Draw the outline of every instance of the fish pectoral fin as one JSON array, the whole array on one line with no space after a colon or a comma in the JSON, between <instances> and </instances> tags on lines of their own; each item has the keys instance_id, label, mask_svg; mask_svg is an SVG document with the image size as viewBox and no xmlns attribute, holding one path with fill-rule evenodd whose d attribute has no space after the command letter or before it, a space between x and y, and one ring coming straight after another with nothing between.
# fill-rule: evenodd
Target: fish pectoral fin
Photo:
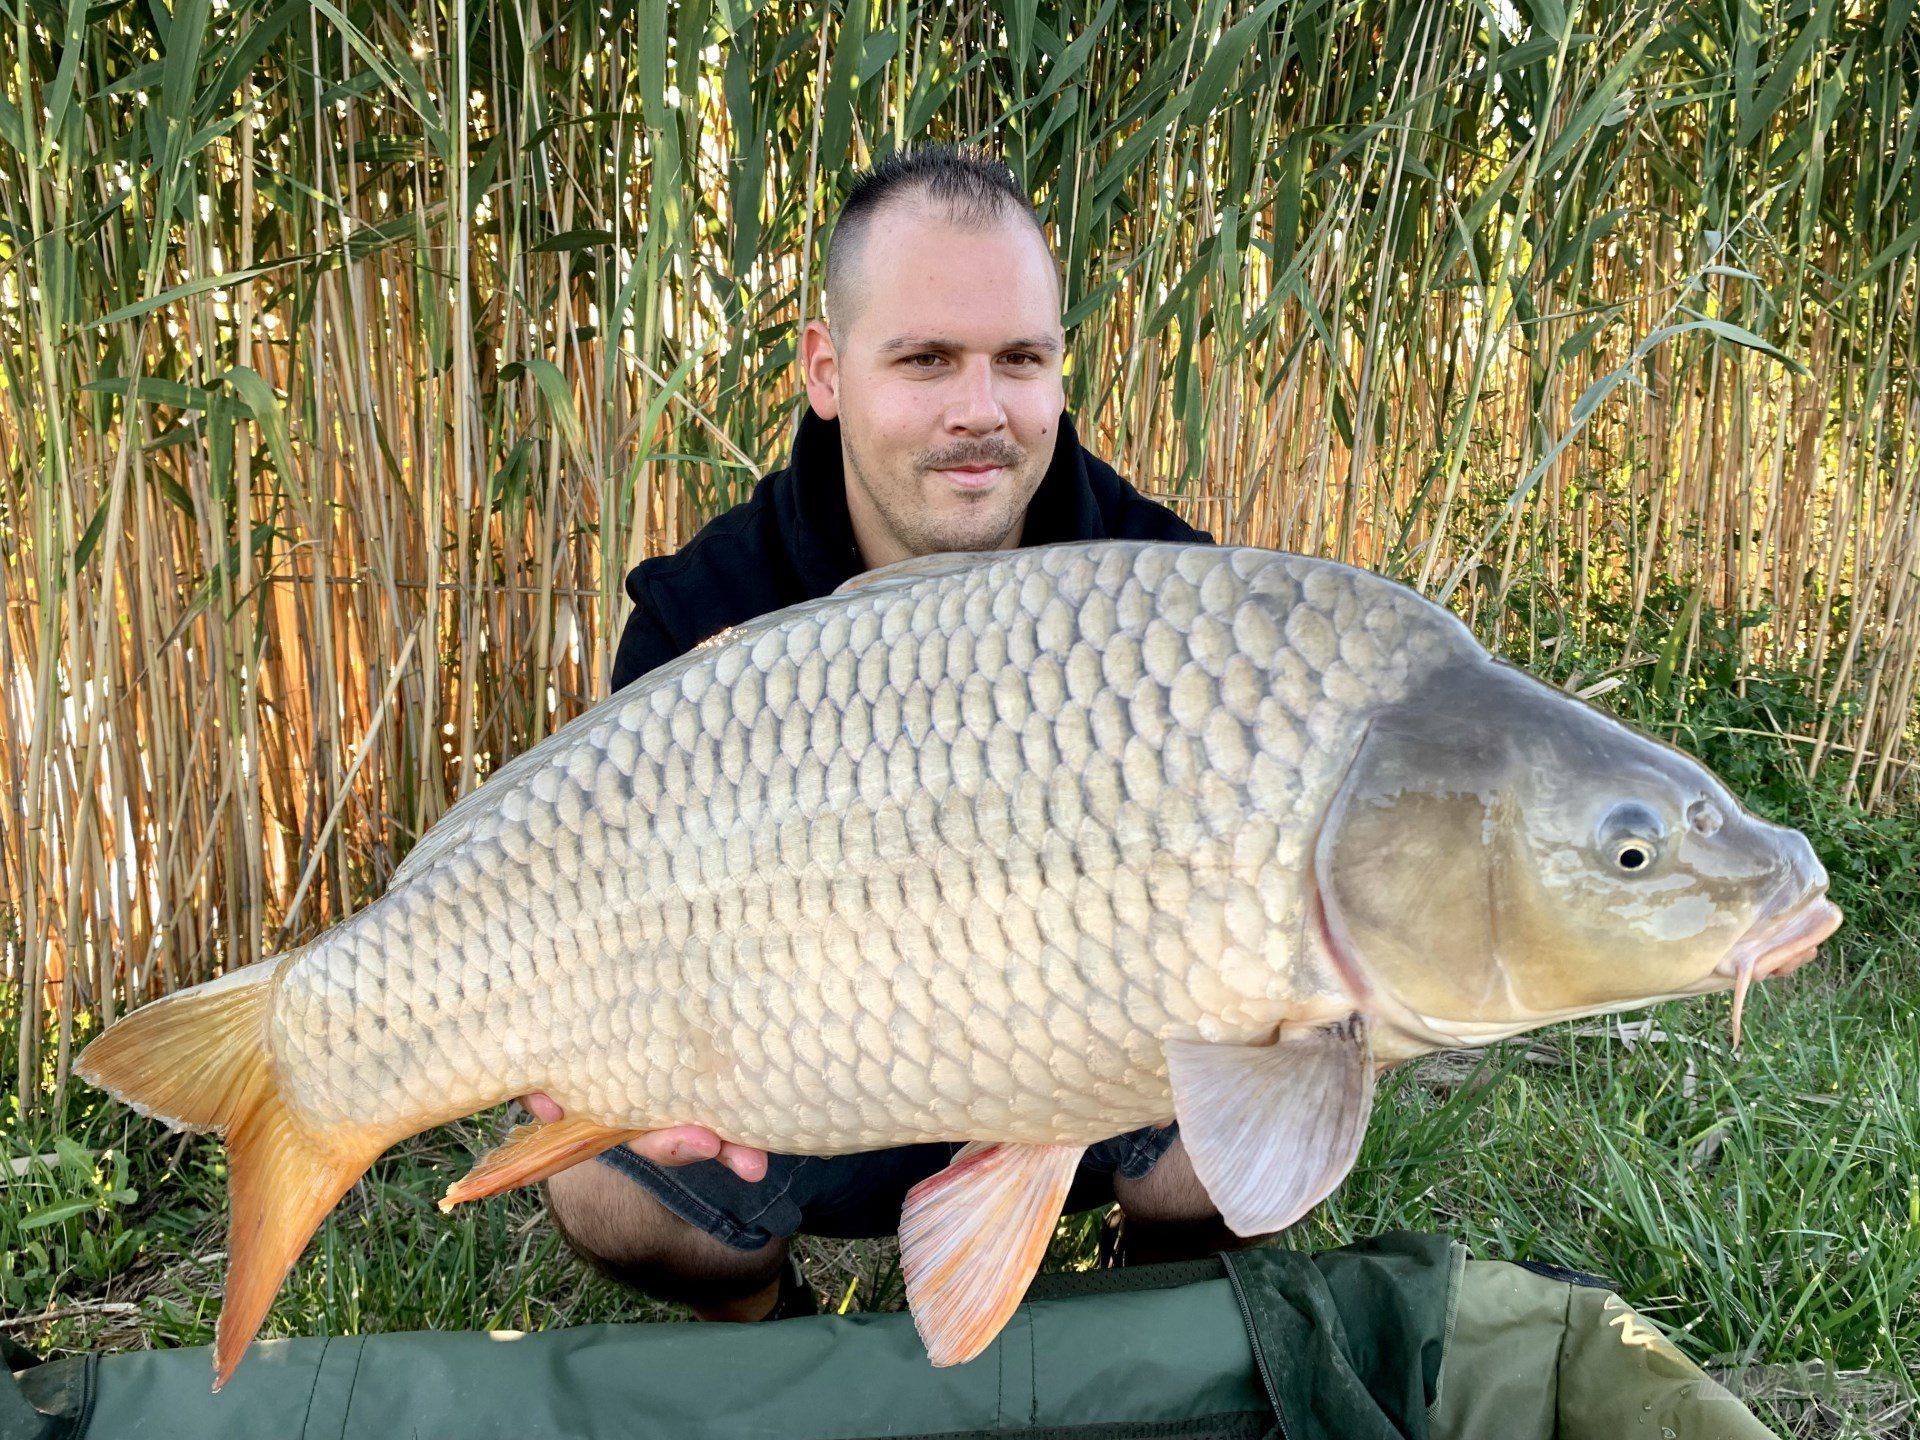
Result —
<instances>
[{"instance_id":1,"label":"fish pectoral fin","mask_svg":"<svg viewBox=\"0 0 1920 1440\"><path fill-rule=\"evenodd\" d=\"M1258 1047L1169 1040L1165 1047L1177 1116L1193 1169L1230 1229L1242 1236L1269 1234L1292 1224L1336 1188L1353 1164L1365 1132L1375 1086L1367 1023L1357 1016L1334 1025L1317 1027Z\"/></svg>"},{"instance_id":2,"label":"fish pectoral fin","mask_svg":"<svg viewBox=\"0 0 1920 1440\"><path fill-rule=\"evenodd\" d=\"M614 1128L571 1116L550 1122L536 1121L518 1126L503 1143L484 1154L466 1175L450 1187L438 1205L444 1213L457 1205L538 1181L647 1132L643 1129Z\"/></svg>"},{"instance_id":3,"label":"fish pectoral fin","mask_svg":"<svg viewBox=\"0 0 1920 1440\"><path fill-rule=\"evenodd\" d=\"M908 1303L917 1328L934 1366L957 1364L973 1358L989 1345L1018 1306L1044 1255L1086 1146L974 1142L963 1147L946 1169L916 1185L905 1198L900 1229L901 1263Z\"/></svg>"}]
</instances>

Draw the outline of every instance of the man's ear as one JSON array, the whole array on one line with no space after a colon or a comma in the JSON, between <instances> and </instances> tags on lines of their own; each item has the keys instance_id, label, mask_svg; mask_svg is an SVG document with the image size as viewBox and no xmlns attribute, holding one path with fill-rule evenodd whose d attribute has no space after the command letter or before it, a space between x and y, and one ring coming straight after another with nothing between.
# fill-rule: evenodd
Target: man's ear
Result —
<instances>
[{"instance_id":1,"label":"man's ear","mask_svg":"<svg viewBox=\"0 0 1920 1440\"><path fill-rule=\"evenodd\" d=\"M800 354L804 380L811 409L823 419L837 419L839 378L837 354L828 328L824 321L812 320L806 325L801 339Z\"/></svg>"}]
</instances>

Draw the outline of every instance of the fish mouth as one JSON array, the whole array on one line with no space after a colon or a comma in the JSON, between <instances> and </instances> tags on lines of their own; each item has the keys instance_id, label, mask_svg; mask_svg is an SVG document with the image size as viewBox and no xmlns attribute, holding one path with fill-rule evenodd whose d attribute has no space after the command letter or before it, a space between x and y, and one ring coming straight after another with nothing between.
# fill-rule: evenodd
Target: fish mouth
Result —
<instances>
[{"instance_id":1,"label":"fish mouth","mask_svg":"<svg viewBox=\"0 0 1920 1440\"><path fill-rule=\"evenodd\" d=\"M1842 910L1822 893L1813 893L1796 904L1768 909L1739 939L1715 969L1712 976L1733 981L1732 1036L1736 1051L1741 1043L1741 1023L1746 995L1753 982L1790 972L1815 957L1820 945L1837 930L1844 918Z\"/></svg>"}]
</instances>

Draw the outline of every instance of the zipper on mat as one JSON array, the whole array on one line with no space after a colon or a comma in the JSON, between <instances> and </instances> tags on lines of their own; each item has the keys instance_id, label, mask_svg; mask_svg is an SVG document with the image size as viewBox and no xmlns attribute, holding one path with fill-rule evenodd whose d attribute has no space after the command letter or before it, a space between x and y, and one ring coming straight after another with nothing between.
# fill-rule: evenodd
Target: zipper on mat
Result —
<instances>
[{"instance_id":1,"label":"zipper on mat","mask_svg":"<svg viewBox=\"0 0 1920 1440\"><path fill-rule=\"evenodd\" d=\"M1243 1318L1243 1323L1256 1366L1273 1412L1281 1440L1291 1440L1290 1434L1272 1375L1242 1285L1240 1275L1230 1259L1223 1258L1228 1278Z\"/></svg>"}]
</instances>

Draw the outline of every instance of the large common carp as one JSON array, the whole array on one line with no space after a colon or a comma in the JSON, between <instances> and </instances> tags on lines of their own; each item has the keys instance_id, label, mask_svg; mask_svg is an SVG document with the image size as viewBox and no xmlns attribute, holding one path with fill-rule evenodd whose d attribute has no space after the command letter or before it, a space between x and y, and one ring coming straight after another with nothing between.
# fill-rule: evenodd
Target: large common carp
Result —
<instances>
[{"instance_id":1,"label":"large common carp","mask_svg":"<svg viewBox=\"0 0 1920 1440\"><path fill-rule=\"evenodd\" d=\"M378 902L299 949L154 1002L108 1030L77 1062L82 1076L175 1128L221 1131L230 1155L230 1264L216 1344L216 1385L231 1374L289 1268L329 1208L382 1151L407 1135L539 1089L565 1107L562 1121L524 1126L448 1193L450 1203L521 1185L648 1129L695 1122L747 1146L814 1155L953 1138L975 1142L908 1197L900 1231L909 1304L936 1364L968 1359L993 1339L1035 1270L1085 1145L1176 1116L1198 1176L1235 1232L1286 1227L1340 1183L1364 1135L1377 1065L1562 1019L1734 987L1804 961L1841 920L1807 840L1751 815L1695 760L1490 657L1454 616L1396 583L1334 563L1250 548L1098 542L905 562L723 634L614 695L505 766L427 832Z\"/></svg>"}]
</instances>

